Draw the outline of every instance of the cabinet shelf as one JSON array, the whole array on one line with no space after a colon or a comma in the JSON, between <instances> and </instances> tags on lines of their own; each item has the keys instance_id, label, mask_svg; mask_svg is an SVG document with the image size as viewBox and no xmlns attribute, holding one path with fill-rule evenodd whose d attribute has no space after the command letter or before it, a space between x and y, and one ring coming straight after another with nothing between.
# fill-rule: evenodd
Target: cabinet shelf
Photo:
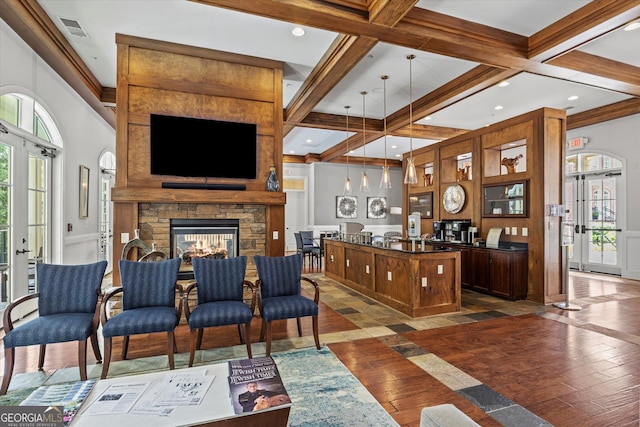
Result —
<instances>
[{"instance_id":1,"label":"cabinet shelf","mask_svg":"<svg viewBox=\"0 0 640 427\"><path fill-rule=\"evenodd\" d=\"M522 180L499 184L483 185L483 217L528 217L528 180Z\"/></svg>"}]
</instances>

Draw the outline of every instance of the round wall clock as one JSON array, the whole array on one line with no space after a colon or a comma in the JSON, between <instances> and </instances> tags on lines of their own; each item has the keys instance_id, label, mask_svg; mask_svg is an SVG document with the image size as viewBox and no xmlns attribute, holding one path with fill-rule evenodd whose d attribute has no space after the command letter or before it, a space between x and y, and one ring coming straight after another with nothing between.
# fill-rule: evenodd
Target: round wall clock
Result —
<instances>
[{"instance_id":1,"label":"round wall clock","mask_svg":"<svg viewBox=\"0 0 640 427\"><path fill-rule=\"evenodd\" d=\"M465 200L465 192L463 187L458 184L452 184L447 187L443 195L443 205L445 210L450 213L457 213L461 211L464 206Z\"/></svg>"}]
</instances>

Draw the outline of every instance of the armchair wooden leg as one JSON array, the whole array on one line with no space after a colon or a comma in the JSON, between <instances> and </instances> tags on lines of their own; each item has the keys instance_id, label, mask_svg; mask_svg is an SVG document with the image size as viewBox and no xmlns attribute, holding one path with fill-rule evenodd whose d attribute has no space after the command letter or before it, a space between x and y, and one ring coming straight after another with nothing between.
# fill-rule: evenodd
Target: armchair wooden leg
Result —
<instances>
[{"instance_id":1,"label":"armchair wooden leg","mask_svg":"<svg viewBox=\"0 0 640 427\"><path fill-rule=\"evenodd\" d=\"M194 362L195 352L198 347L199 350L198 339L201 335L201 329L194 329L190 331L190 348L189 367L192 367Z\"/></svg>"},{"instance_id":2,"label":"armchair wooden leg","mask_svg":"<svg viewBox=\"0 0 640 427\"><path fill-rule=\"evenodd\" d=\"M44 361L45 357L46 349L46 344L41 344L39 347L39 353L38 370L41 371L43 370Z\"/></svg>"},{"instance_id":3,"label":"armchair wooden leg","mask_svg":"<svg viewBox=\"0 0 640 427\"><path fill-rule=\"evenodd\" d=\"M299 317L297 318L296 319L297 323L297 327L299 336L300 337L302 336L302 332L301 321Z\"/></svg>"},{"instance_id":4,"label":"armchair wooden leg","mask_svg":"<svg viewBox=\"0 0 640 427\"><path fill-rule=\"evenodd\" d=\"M167 334L167 351L169 362L169 366L170 370L171 370L175 369L174 358L174 349L175 341L174 332L172 331L168 331Z\"/></svg>"},{"instance_id":5,"label":"armchair wooden leg","mask_svg":"<svg viewBox=\"0 0 640 427\"><path fill-rule=\"evenodd\" d=\"M5 359L4 376L2 381L2 385L0 389L0 395L5 395L7 392L13 371L14 367L15 353L15 348L5 348Z\"/></svg>"},{"instance_id":6,"label":"armchair wooden leg","mask_svg":"<svg viewBox=\"0 0 640 427\"><path fill-rule=\"evenodd\" d=\"M266 323L266 356L270 356L271 346L272 334L272 330L271 326L272 322L271 321Z\"/></svg>"},{"instance_id":7,"label":"armchair wooden leg","mask_svg":"<svg viewBox=\"0 0 640 427\"><path fill-rule=\"evenodd\" d=\"M240 343L243 344L245 343L245 339L243 333L242 327L241 324L238 324L237 327L238 327L238 331L240 339Z\"/></svg>"},{"instance_id":8,"label":"armchair wooden leg","mask_svg":"<svg viewBox=\"0 0 640 427\"><path fill-rule=\"evenodd\" d=\"M318 322L319 324L317 314L316 316L312 316L313 333L316 346L317 349L320 350L319 334L318 331L319 327Z\"/></svg>"},{"instance_id":9,"label":"armchair wooden leg","mask_svg":"<svg viewBox=\"0 0 640 427\"><path fill-rule=\"evenodd\" d=\"M173 338L173 354L178 353L177 342L175 335L174 333Z\"/></svg>"},{"instance_id":10,"label":"armchair wooden leg","mask_svg":"<svg viewBox=\"0 0 640 427\"><path fill-rule=\"evenodd\" d=\"M252 357L251 345L250 332L251 322L245 324L243 338L246 345L248 357L250 360Z\"/></svg>"},{"instance_id":11,"label":"armchair wooden leg","mask_svg":"<svg viewBox=\"0 0 640 427\"><path fill-rule=\"evenodd\" d=\"M260 341L264 341L265 337L266 327L266 323L264 319L262 321L260 336Z\"/></svg>"},{"instance_id":12,"label":"armchair wooden leg","mask_svg":"<svg viewBox=\"0 0 640 427\"><path fill-rule=\"evenodd\" d=\"M203 328L197 330L197 338L196 349L200 350L203 336Z\"/></svg>"},{"instance_id":13,"label":"armchair wooden leg","mask_svg":"<svg viewBox=\"0 0 640 427\"><path fill-rule=\"evenodd\" d=\"M110 362L111 354L111 348L112 340L109 336L109 338L104 338L104 357L102 371L101 375L101 379L105 379L107 376L108 371Z\"/></svg>"},{"instance_id":14,"label":"armchair wooden leg","mask_svg":"<svg viewBox=\"0 0 640 427\"><path fill-rule=\"evenodd\" d=\"M93 351L96 358L96 363L99 364L102 362L102 357L99 346L98 342L97 333L95 333L90 336Z\"/></svg>"},{"instance_id":15,"label":"armchair wooden leg","mask_svg":"<svg viewBox=\"0 0 640 427\"><path fill-rule=\"evenodd\" d=\"M121 356L122 360L126 360L128 349L129 340L129 336L128 335L123 337L123 343L122 352Z\"/></svg>"},{"instance_id":16,"label":"armchair wooden leg","mask_svg":"<svg viewBox=\"0 0 640 427\"><path fill-rule=\"evenodd\" d=\"M87 344L87 340L82 341L78 341L78 361L80 377L81 381L87 380L86 356Z\"/></svg>"}]
</instances>

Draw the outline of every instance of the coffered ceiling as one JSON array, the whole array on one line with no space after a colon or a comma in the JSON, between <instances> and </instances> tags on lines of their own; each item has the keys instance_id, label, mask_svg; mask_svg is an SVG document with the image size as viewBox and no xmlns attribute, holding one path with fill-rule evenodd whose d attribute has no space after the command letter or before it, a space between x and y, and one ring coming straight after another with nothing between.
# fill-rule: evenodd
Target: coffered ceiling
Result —
<instances>
[{"instance_id":1,"label":"coffered ceiling","mask_svg":"<svg viewBox=\"0 0 640 427\"><path fill-rule=\"evenodd\" d=\"M570 129L640 112L640 30L624 31L625 26L640 19L640 0L296 0L203 0L195 1L173 0L1 0L0 17L33 48L107 121L115 126L116 33L162 40L277 60L284 62L284 151L286 162L343 161L347 147L345 106L349 105L349 148L352 156L370 158L376 164L385 156L384 127L386 91L387 157L391 159L413 149L542 107L566 109ZM291 32L298 25L306 34L297 38ZM385 91L381 76L388 75ZM497 85L506 80L509 86ZM366 119L363 133L363 113Z\"/></svg>"}]
</instances>

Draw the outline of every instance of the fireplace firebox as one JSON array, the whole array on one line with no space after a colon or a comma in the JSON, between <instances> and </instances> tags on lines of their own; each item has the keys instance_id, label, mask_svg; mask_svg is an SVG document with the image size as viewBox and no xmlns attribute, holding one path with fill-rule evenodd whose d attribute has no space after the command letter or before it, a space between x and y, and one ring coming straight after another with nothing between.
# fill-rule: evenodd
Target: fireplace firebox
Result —
<instances>
[{"instance_id":1,"label":"fireplace firebox","mask_svg":"<svg viewBox=\"0 0 640 427\"><path fill-rule=\"evenodd\" d=\"M192 258L198 257L218 259L231 258L239 255L239 219L170 219L170 258L178 257L182 259L180 279L193 278Z\"/></svg>"}]
</instances>

